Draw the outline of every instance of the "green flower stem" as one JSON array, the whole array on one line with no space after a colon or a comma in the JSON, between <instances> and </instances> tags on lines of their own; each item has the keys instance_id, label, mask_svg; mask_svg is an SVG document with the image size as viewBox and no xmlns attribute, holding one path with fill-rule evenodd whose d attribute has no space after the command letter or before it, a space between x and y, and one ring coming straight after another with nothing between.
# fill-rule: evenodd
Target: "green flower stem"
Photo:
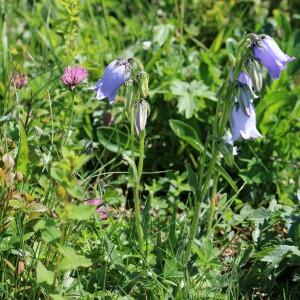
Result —
<instances>
[{"instance_id":1,"label":"green flower stem","mask_svg":"<svg viewBox=\"0 0 300 300\"><path fill-rule=\"evenodd\" d=\"M216 207L217 194L217 190L219 175L215 172L213 173L215 173L213 177L213 185L211 199L210 205L210 209L208 215L208 222L207 233L209 236L212 232L212 225L215 213Z\"/></svg>"},{"instance_id":2,"label":"green flower stem","mask_svg":"<svg viewBox=\"0 0 300 300\"><path fill-rule=\"evenodd\" d=\"M60 252L59 251L56 262L54 269L54 274L53 281L52 285L54 289L56 285L56 283L58 272L58 267L62 259L62 253ZM63 221L61 235L59 244L62 246L66 245L65 244L66 236L66 232L67 224L64 222ZM64 212L66 212L67 207L68 203L68 199L69 197L67 193L64 197Z\"/></svg>"},{"instance_id":3,"label":"green flower stem","mask_svg":"<svg viewBox=\"0 0 300 300\"><path fill-rule=\"evenodd\" d=\"M71 96L72 94L71 99L72 97L71 104L71 110L69 118L69 123L66 131L65 133L65 137L64 135L62 146L64 146L66 144L69 132L71 128L73 120L74 112L75 96L75 95L74 91L71 91Z\"/></svg>"},{"instance_id":4,"label":"green flower stem","mask_svg":"<svg viewBox=\"0 0 300 300\"><path fill-rule=\"evenodd\" d=\"M142 174L143 169L144 153L145 135L145 130L144 130L140 132L140 137L139 135L140 140L139 147L139 155L138 172L138 182L140 182Z\"/></svg>"},{"instance_id":5,"label":"green flower stem","mask_svg":"<svg viewBox=\"0 0 300 300\"><path fill-rule=\"evenodd\" d=\"M215 206L219 174L213 172L218 159L218 149L216 143L217 139L224 136L225 128L228 121L233 101L232 100L232 96L234 92L234 87L233 83L237 78L242 68L244 59L248 55L244 53L244 47L248 37L247 37L240 43L236 63L233 69L233 80L231 80L229 75L227 79L220 91L216 109L216 116L214 120L211 151L211 156L205 181L201 190L197 193L196 202L194 209L192 223L185 254L185 262L187 263L189 259L193 241L195 237L198 226L200 210L202 201L204 200L208 191L211 179L213 175L213 188L208 217L208 234L211 234L213 220L215 212ZM201 186L202 180L199 180L199 186Z\"/></svg>"},{"instance_id":6,"label":"green flower stem","mask_svg":"<svg viewBox=\"0 0 300 300\"><path fill-rule=\"evenodd\" d=\"M185 263L187 263L189 259L191 252L192 244L195 237L197 228L198 228L199 219L201 204L204 199L209 187L210 180L214 169L215 164L217 160L217 156L218 152L214 142L213 140L212 154L207 173L205 182L204 183L203 188L196 201L194 209L193 216L190 233L189 235L188 242L185 253Z\"/></svg>"},{"instance_id":7,"label":"green flower stem","mask_svg":"<svg viewBox=\"0 0 300 300\"><path fill-rule=\"evenodd\" d=\"M131 157L133 161L135 160L134 145L135 134L134 129L135 131L134 125L135 127L134 120L134 110L132 107L130 114L130 145L131 153Z\"/></svg>"},{"instance_id":8,"label":"green flower stem","mask_svg":"<svg viewBox=\"0 0 300 300\"><path fill-rule=\"evenodd\" d=\"M140 191L140 181L142 173L143 168L144 152L145 130L140 133L139 140L139 155L138 168L133 188L134 203L135 219L135 224L140 252L142 255L144 252L144 237L142 225L141 221L140 208L139 189ZM132 108L130 121L131 125L131 152L132 160L135 161L134 156L134 111Z\"/></svg>"}]
</instances>

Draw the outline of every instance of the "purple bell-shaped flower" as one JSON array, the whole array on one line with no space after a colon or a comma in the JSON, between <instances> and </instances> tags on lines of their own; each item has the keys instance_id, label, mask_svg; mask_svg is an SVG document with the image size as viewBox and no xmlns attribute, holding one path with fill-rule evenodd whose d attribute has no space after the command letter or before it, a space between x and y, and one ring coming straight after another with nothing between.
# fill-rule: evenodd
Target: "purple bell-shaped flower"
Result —
<instances>
[{"instance_id":1,"label":"purple bell-shaped flower","mask_svg":"<svg viewBox=\"0 0 300 300\"><path fill-rule=\"evenodd\" d=\"M131 74L132 65L130 60L126 60L121 58L118 58L112 62L107 66L103 75L96 84L94 88L96 92L96 98L99 100L103 99L107 96L111 104L114 102L115 98L120 87L130 78Z\"/></svg>"},{"instance_id":2,"label":"purple bell-shaped flower","mask_svg":"<svg viewBox=\"0 0 300 300\"><path fill-rule=\"evenodd\" d=\"M235 103L233 106L230 118L230 123L232 136L232 140L233 142L241 138L245 139L258 138L263 136L259 133L259 132L256 127L256 116L254 108L252 103L250 101L249 103L249 114L246 114L245 110L243 109L239 103Z\"/></svg>"},{"instance_id":3,"label":"purple bell-shaped flower","mask_svg":"<svg viewBox=\"0 0 300 300\"><path fill-rule=\"evenodd\" d=\"M279 78L282 70L286 69L287 63L295 59L295 57L291 57L286 54L282 51L274 40L270 37L266 35L263 35L258 42L254 43L253 51L255 58L259 60L268 70L270 75L274 79Z\"/></svg>"}]
</instances>

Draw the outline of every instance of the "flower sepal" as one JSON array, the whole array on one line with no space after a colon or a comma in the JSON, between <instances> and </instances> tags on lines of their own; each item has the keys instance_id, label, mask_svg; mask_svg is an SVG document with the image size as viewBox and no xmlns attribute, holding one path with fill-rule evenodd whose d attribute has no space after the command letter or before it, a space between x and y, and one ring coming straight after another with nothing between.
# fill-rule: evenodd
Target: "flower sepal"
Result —
<instances>
[{"instance_id":1,"label":"flower sepal","mask_svg":"<svg viewBox=\"0 0 300 300\"><path fill-rule=\"evenodd\" d=\"M149 90L148 91L149 75L144 71L143 71L138 74L138 80L140 92L142 98L146 98L148 96Z\"/></svg>"},{"instance_id":2,"label":"flower sepal","mask_svg":"<svg viewBox=\"0 0 300 300\"><path fill-rule=\"evenodd\" d=\"M259 62L252 58L249 58L245 64L246 70L249 75L251 79L254 91L255 92L257 93L261 91L262 87L263 80L262 77L262 70L261 66Z\"/></svg>"},{"instance_id":3,"label":"flower sepal","mask_svg":"<svg viewBox=\"0 0 300 300\"><path fill-rule=\"evenodd\" d=\"M128 118L130 119L132 109L134 108L134 104L140 99L140 90L135 80L129 79L125 84L125 107Z\"/></svg>"}]
</instances>

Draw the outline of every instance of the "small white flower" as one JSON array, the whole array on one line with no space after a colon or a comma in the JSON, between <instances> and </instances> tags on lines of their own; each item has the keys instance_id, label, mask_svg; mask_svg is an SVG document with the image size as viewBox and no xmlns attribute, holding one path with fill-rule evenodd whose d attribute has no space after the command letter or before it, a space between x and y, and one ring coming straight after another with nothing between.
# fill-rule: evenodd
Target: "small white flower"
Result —
<instances>
[{"instance_id":1,"label":"small white flower","mask_svg":"<svg viewBox=\"0 0 300 300\"><path fill-rule=\"evenodd\" d=\"M143 40L142 45L143 50L147 51L148 50L149 50L152 44L152 42L150 41L144 41Z\"/></svg>"}]
</instances>

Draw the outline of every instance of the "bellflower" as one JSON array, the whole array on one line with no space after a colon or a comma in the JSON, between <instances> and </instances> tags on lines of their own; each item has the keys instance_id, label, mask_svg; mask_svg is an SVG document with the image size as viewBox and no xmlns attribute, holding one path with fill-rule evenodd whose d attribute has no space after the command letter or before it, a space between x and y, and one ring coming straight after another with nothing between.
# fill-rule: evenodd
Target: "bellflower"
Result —
<instances>
[{"instance_id":1,"label":"bellflower","mask_svg":"<svg viewBox=\"0 0 300 300\"><path fill-rule=\"evenodd\" d=\"M255 58L259 60L268 70L270 75L274 79L279 78L282 70L286 69L287 63L295 59L295 57L291 57L284 53L282 51L277 44L271 37L267 36L262 36L260 41L255 43L253 49L254 54Z\"/></svg>"},{"instance_id":2,"label":"bellflower","mask_svg":"<svg viewBox=\"0 0 300 300\"><path fill-rule=\"evenodd\" d=\"M85 68L81 67L66 67L63 74L60 78L60 79L64 86L65 86L71 89L72 90L80 83L88 77L88 72Z\"/></svg>"},{"instance_id":3,"label":"bellflower","mask_svg":"<svg viewBox=\"0 0 300 300\"><path fill-rule=\"evenodd\" d=\"M131 74L132 65L130 60L126 60L121 58L118 58L109 64L106 68L103 75L96 84L94 88L96 92L96 98L99 100L103 99L107 96L111 104L113 103L120 87L130 78Z\"/></svg>"},{"instance_id":4,"label":"bellflower","mask_svg":"<svg viewBox=\"0 0 300 300\"><path fill-rule=\"evenodd\" d=\"M256 116L254 108L252 103L250 101L249 108L249 115L246 114L244 110L239 103L235 103L232 109L231 115L230 118L230 123L232 135L232 140L233 142L241 138L246 139L262 137L262 136L258 131L256 127Z\"/></svg>"}]
</instances>

